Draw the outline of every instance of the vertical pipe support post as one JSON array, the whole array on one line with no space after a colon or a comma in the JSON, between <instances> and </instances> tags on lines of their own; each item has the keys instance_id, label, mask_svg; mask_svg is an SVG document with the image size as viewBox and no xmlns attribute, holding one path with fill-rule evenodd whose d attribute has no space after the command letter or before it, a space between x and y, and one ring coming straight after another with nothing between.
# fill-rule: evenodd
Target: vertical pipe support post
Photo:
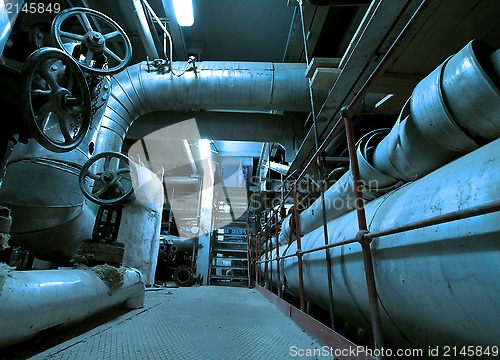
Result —
<instances>
[{"instance_id":1,"label":"vertical pipe support post","mask_svg":"<svg viewBox=\"0 0 500 360\"><path fill-rule=\"evenodd\" d=\"M294 199L294 219L296 231L297 256L298 260L298 269L299 285L299 289L300 307L301 311L305 312L305 300L304 289L303 268L301 246L301 235L299 219L298 207L299 207L297 187L297 183L295 181L293 190L294 194L293 193Z\"/></svg>"},{"instance_id":2,"label":"vertical pipe support post","mask_svg":"<svg viewBox=\"0 0 500 360\"><path fill-rule=\"evenodd\" d=\"M384 346L381 328L380 313L373 266L373 262L370 245L371 241L364 238L364 235L368 233L368 230L364 205L364 200L362 194L363 184L360 176L359 167L356 154L354 132L351 116L349 113L349 108L342 108L341 115L345 125L348 146L355 199L355 203L358 221L359 231L357 236L358 240L362 247L363 260L369 300L372 329L375 349L379 350Z\"/></svg>"}]
</instances>

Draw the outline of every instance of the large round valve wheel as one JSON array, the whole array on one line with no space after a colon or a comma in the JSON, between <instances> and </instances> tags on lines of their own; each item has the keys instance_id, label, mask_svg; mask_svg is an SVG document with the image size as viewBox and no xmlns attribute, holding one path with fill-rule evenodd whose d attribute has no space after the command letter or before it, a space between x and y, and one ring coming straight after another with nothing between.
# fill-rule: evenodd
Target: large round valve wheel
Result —
<instances>
[{"instance_id":1,"label":"large round valve wheel","mask_svg":"<svg viewBox=\"0 0 500 360\"><path fill-rule=\"evenodd\" d=\"M124 69L130 62L132 55L132 47L129 39L126 34L118 24L110 18L103 14L91 9L77 7L64 10L56 16L52 24L52 35L56 44L62 49L74 57L80 66L87 72L96 75L109 75L114 74Z\"/></svg>"},{"instance_id":2,"label":"large round valve wheel","mask_svg":"<svg viewBox=\"0 0 500 360\"><path fill-rule=\"evenodd\" d=\"M81 70L74 60L61 50L53 48L42 48L32 53L26 61L21 72L20 82L21 86L22 116L27 129L37 142L49 150L56 152L67 152L77 147L84 138L89 128L91 119L91 100L88 85Z\"/></svg>"},{"instance_id":3,"label":"large round valve wheel","mask_svg":"<svg viewBox=\"0 0 500 360\"><path fill-rule=\"evenodd\" d=\"M129 165L129 159L125 155L115 152L103 152L89 159L84 165L80 173L79 182L81 190L86 198L95 203L102 205L112 205L120 202L133 193L133 187L132 174Z\"/></svg>"}]
</instances>

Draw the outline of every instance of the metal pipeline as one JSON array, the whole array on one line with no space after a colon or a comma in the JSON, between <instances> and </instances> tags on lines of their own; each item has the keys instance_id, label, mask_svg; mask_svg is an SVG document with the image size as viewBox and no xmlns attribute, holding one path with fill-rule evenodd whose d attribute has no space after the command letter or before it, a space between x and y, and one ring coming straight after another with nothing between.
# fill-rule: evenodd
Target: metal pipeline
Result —
<instances>
[{"instance_id":1,"label":"metal pipeline","mask_svg":"<svg viewBox=\"0 0 500 360\"><path fill-rule=\"evenodd\" d=\"M121 221L117 238L117 242L124 244L124 254L122 264L125 266L136 268L143 274L144 283L148 286L153 285L156 271L160 241L160 236L162 212L164 200L164 194L162 182L163 178L163 167L158 167L155 173L147 168L134 163L130 160L129 164L131 171L134 186L133 201L123 207Z\"/></svg>"},{"instance_id":2,"label":"metal pipeline","mask_svg":"<svg viewBox=\"0 0 500 360\"><path fill-rule=\"evenodd\" d=\"M69 269L51 270L14 271L4 267L0 268L0 315L2 319L0 323L0 347L8 346L29 339L41 331L61 325L79 321L106 309L122 304L128 308L135 308L143 306L145 288L140 272L134 269L126 268L117 269L106 265L102 265L86 270Z\"/></svg>"},{"instance_id":3,"label":"metal pipeline","mask_svg":"<svg viewBox=\"0 0 500 360\"><path fill-rule=\"evenodd\" d=\"M500 290L500 286L497 280L500 276L500 253L497 240L500 235L500 213L496 212L378 238L371 244L379 299L384 310L381 314L384 337L403 347L428 348L426 346L497 345L500 334L497 300ZM370 230L375 232L440 215L500 200L500 138L446 165L426 176L379 198L366 205L366 214ZM341 317L355 324L369 328L369 309L361 249L357 243L331 249L335 312ZM306 300L328 309L329 304L324 253L320 251L303 255L304 283ZM355 238L358 231L356 213L353 211L327 223L331 243ZM281 281L286 281L288 291L297 296L299 292L297 257L280 260ZM305 251L324 245L322 227L302 236L301 249ZM285 250L280 246L280 256L296 253L298 247L295 242ZM276 265L273 264L273 281L277 280ZM275 260L275 250L270 256ZM259 268L264 272L264 263Z\"/></svg>"},{"instance_id":4,"label":"metal pipeline","mask_svg":"<svg viewBox=\"0 0 500 360\"><path fill-rule=\"evenodd\" d=\"M390 131L378 130L365 135L357 144L357 156L361 178L364 184L363 196L366 201L370 201L400 186L405 182L419 179L454 159L477 148L477 144L473 137L482 136L486 139L497 139L500 135L500 93L498 85L492 79L499 79L500 60L499 49L494 54L492 49L480 41L473 40L459 52L444 62L416 86L409 101L405 105L401 111L395 125ZM327 210L327 220L332 220L355 208L352 175L349 171L324 193ZM302 236L322 225L322 202L318 200L300 214L299 222ZM295 239L293 220L289 215L283 222L279 240L280 244L287 244L290 238ZM491 65L486 67L487 72L481 66L486 63ZM469 133L462 129L470 129Z\"/></svg>"},{"instance_id":5,"label":"metal pipeline","mask_svg":"<svg viewBox=\"0 0 500 360\"><path fill-rule=\"evenodd\" d=\"M44 148L34 140L25 145L20 143L15 146L8 159L5 176L0 192L0 203L12 210L12 226L11 230L12 240L32 252L37 258L53 262L59 265L66 265L68 261L76 252L81 242L91 237L95 219L95 206L86 201L79 187L79 173L84 163L90 158L96 140L99 121L106 106L101 106L92 118L91 127L79 147L66 153L54 153ZM105 79L99 96L108 98L109 82ZM99 101L104 105L104 99Z\"/></svg>"},{"instance_id":6,"label":"metal pipeline","mask_svg":"<svg viewBox=\"0 0 500 360\"><path fill-rule=\"evenodd\" d=\"M37 258L63 264L73 256L82 241L91 237L95 219L95 215L85 200L78 184L79 173L83 163L87 162L89 155L81 147L67 153L52 153L33 141L26 145L20 144L16 145L10 157L0 194L1 204L12 210L12 220L11 235L13 241L33 252ZM85 147L89 147L87 141Z\"/></svg>"},{"instance_id":7,"label":"metal pipeline","mask_svg":"<svg viewBox=\"0 0 500 360\"><path fill-rule=\"evenodd\" d=\"M153 68L150 72L146 63L137 64L111 78L112 92L107 105L99 111L104 113L95 145L94 155L104 151L120 151L127 129L140 116L155 111L206 109L246 110L265 111L273 110L308 111L308 82L304 76L305 64L242 63L204 62L197 65L196 73L187 71L181 78ZM88 146L95 139L95 132L90 132L80 148L65 154L54 154L44 150L34 142L27 145L18 144L10 158L0 197L3 204L12 209L13 222L12 227L13 240L31 250L39 258L63 264L74 254L81 241L91 237L94 220L94 215L87 206L78 185L78 173L89 156ZM174 63L173 68L177 71L184 67L184 63Z\"/></svg>"},{"instance_id":8,"label":"metal pipeline","mask_svg":"<svg viewBox=\"0 0 500 360\"><path fill-rule=\"evenodd\" d=\"M118 2L123 9L126 14L127 10L127 6L129 11L133 9L135 13L134 20L138 29L141 40L146 52L147 56L151 59L156 59L160 57L155 44L153 38L146 16L141 0L132 0L132 6L131 6L125 2Z\"/></svg>"},{"instance_id":9,"label":"metal pipeline","mask_svg":"<svg viewBox=\"0 0 500 360\"><path fill-rule=\"evenodd\" d=\"M96 153L107 151L120 151L127 131L134 121L140 117L149 113L159 111L222 110L267 111L273 110L298 111L309 111L308 93L309 87L307 80L304 76L305 64L291 64L236 62L207 62L196 63L196 71L188 71L179 77L160 69L156 69L144 62L132 66L112 77L112 93L103 117L96 145ZM186 63L173 62L172 66L176 74L186 67ZM192 118L196 117L195 111ZM169 118L167 112L165 118Z\"/></svg>"}]
</instances>

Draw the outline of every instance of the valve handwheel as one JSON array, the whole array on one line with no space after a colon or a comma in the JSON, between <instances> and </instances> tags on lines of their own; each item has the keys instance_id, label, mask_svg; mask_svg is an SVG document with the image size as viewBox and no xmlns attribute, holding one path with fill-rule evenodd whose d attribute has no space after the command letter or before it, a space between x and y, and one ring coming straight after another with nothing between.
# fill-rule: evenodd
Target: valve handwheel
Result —
<instances>
[{"instance_id":1,"label":"valve handwheel","mask_svg":"<svg viewBox=\"0 0 500 360\"><path fill-rule=\"evenodd\" d=\"M86 198L95 203L102 205L109 205L116 204L128 197L133 191L133 187L132 174L129 165L129 158L121 153L115 152L103 152L89 159L84 165L80 173L79 182L81 190ZM100 169L96 172L91 169Z\"/></svg>"},{"instance_id":2,"label":"valve handwheel","mask_svg":"<svg viewBox=\"0 0 500 360\"><path fill-rule=\"evenodd\" d=\"M89 128L91 119L91 102L89 88L82 71L73 59L61 50L53 48L42 48L32 53L24 64L20 76L22 112L23 120L28 130L35 140L49 150L56 152L67 152L77 147L84 138Z\"/></svg>"},{"instance_id":3,"label":"valve handwheel","mask_svg":"<svg viewBox=\"0 0 500 360\"><path fill-rule=\"evenodd\" d=\"M62 49L74 57L80 66L88 73L101 76L114 74L124 69L130 62L132 55L132 47L129 39L126 34L118 24L110 18L99 12L91 9L75 7L67 9L58 14L55 18L52 24L52 35L56 44Z\"/></svg>"}]
</instances>

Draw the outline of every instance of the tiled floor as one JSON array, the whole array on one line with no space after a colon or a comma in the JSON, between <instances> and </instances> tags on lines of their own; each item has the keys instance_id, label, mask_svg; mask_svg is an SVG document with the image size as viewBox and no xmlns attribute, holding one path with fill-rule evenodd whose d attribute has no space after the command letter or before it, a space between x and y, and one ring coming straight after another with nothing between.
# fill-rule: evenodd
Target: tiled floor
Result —
<instances>
[{"instance_id":1,"label":"tiled floor","mask_svg":"<svg viewBox=\"0 0 500 360\"><path fill-rule=\"evenodd\" d=\"M147 291L145 308L129 311L115 310L94 317L81 324L64 329L59 329L54 333L40 338L37 345L33 341L10 350L9 358L54 359L229 359L291 359L295 348L312 351L321 347L316 341L305 333L291 320L279 311L257 291L245 288L204 286L198 287ZM303 356L299 359L315 359L316 357Z\"/></svg>"}]
</instances>

